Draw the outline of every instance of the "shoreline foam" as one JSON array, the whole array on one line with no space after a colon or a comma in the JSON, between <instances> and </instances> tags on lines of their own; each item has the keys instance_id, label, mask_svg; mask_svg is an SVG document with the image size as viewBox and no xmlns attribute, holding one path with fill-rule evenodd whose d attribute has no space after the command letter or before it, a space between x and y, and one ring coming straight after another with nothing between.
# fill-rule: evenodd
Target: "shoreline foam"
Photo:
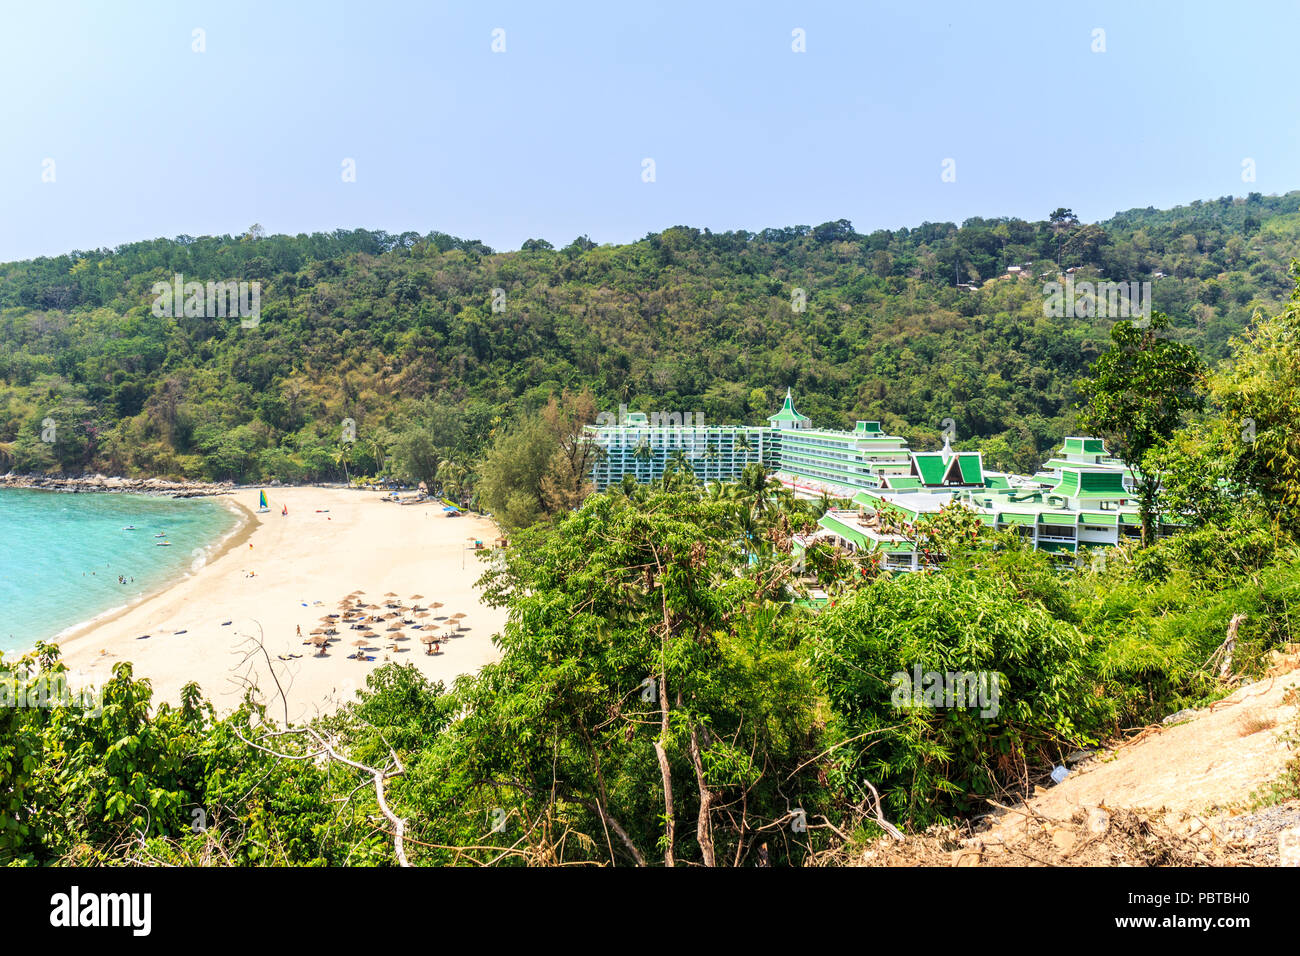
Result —
<instances>
[{"instance_id":1,"label":"shoreline foam","mask_svg":"<svg viewBox=\"0 0 1300 956\"><path fill-rule=\"evenodd\" d=\"M143 605L196 574L195 570L191 568L118 606L101 612L90 618L66 627L43 643L56 644L66 653L66 645L119 618L133 609ZM247 508L233 500L222 501L236 516L238 522L215 542L204 548L205 554L204 566L247 540L252 533L253 515ZM30 648L13 655L18 657L35 649Z\"/></svg>"}]
</instances>

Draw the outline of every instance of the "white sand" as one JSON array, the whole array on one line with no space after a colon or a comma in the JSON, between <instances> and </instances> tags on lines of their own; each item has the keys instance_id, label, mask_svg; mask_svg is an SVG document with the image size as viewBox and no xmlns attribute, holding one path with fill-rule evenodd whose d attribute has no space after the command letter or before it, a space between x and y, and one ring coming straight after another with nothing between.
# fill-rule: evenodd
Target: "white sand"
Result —
<instances>
[{"instance_id":1,"label":"white sand","mask_svg":"<svg viewBox=\"0 0 1300 956\"><path fill-rule=\"evenodd\" d=\"M65 661L77 679L72 683L102 684L118 661L132 661L135 676L152 680L156 701L178 702L181 686L195 680L221 713L237 707L250 676L274 704L268 712L281 721L284 716L265 657L248 653L247 635L257 636L260 623L263 642L288 699L290 720L297 721L334 709L365 684L365 676L388 660L415 664L429 679L450 685L456 676L475 672L498 654L490 638L504 626L506 610L483 606L474 583L486 568L467 541L472 535L490 549L499 532L492 522L466 514L451 519L435 504L405 506L381 500L377 491L307 488L267 489L272 512L256 515L257 491L241 491L227 497L247 510L247 526L232 538L224 550L189 577L111 617L79 628L59 640ZM340 601L359 588L368 603L384 605L386 592L395 592L403 607L443 602L429 617L415 619L425 630L402 629L408 638L394 652L384 624L370 643L369 662L349 657L361 632L342 625L325 658L303 642L326 614L340 611ZM431 629L444 634L450 623L435 618L464 612L462 633L441 645L441 654L428 656L419 637ZM278 655L301 654L284 662Z\"/></svg>"}]
</instances>

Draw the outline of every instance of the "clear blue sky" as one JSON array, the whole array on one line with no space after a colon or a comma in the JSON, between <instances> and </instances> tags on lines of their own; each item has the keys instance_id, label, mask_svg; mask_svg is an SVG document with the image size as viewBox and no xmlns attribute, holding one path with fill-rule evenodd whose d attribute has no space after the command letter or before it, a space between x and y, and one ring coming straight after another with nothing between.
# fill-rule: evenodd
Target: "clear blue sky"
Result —
<instances>
[{"instance_id":1,"label":"clear blue sky","mask_svg":"<svg viewBox=\"0 0 1300 956\"><path fill-rule=\"evenodd\" d=\"M598 242L624 242L678 223L724 231L850 219L860 232L978 215L1041 218L1060 204L1093 221L1122 209L1300 187L1300 113L1294 69L1300 2L939 3L915 2L450 3L346 2L38 2L9 5L0 21L0 261L164 236L236 233L258 221L271 233L359 227L447 232L511 250L531 236L563 245L584 232ZM341 181L343 158L356 159L357 182ZM791 52L793 29L805 30L807 53ZM956 183L940 181L945 158L956 160ZM191 52L195 27L206 31L206 53ZM506 52L491 52L493 29L505 29ZM642 182L642 159L655 160L656 182ZM1245 157L1256 162L1257 182L1241 181ZM1095 28L1105 30L1105 53L1092 53ZM41 182L45 159L54 159L55 183Z\"/></svg>"}]
</instances>

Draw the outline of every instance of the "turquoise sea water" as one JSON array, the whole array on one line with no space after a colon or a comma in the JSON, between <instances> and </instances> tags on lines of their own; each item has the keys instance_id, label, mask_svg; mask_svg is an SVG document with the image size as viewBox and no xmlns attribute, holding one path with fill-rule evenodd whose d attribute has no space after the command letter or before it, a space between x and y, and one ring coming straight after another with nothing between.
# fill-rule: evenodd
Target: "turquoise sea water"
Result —
<instances>
[{"instance_id":1,"label":"turquoise sea water","mask_svg":"<svg viewBox=\"0 0 1300 956\"><path fill-rule=\"evenodd\" d=\"M0 489L0 653L28 649L38 640L48 640L66 628L123 605L190 572L238 522L237 516L217 499L181 499L114 493L62 493L21 489ZM172 543L170 547L157 547L162 540ZM119 584L119 574L128 580Z\"/></svg>"}]
</instances>

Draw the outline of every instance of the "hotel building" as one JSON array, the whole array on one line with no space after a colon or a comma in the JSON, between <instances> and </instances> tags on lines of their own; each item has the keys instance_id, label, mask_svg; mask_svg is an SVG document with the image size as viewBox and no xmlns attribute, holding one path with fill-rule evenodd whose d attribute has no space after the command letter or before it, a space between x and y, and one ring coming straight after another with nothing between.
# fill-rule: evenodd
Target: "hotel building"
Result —
<instances>
[{"instance_id":1,"label":"hotel building","mask_svg":"<svg viewBox=\"0 0 1300 956\"><path fill-rule=\"evenodd\" d=\"M1107 453L1101 438L1067 437L1061 450L1031 477L985 470L980 452L953 450L946 439L942 450L913 452L903 438L886 434L878 421L858 421L852 431L816 429L795 407L790 391L766 427L651 422L644 414L627 414L619 424L589 426L587 435L603 449L591 477L600 491L632 474L639 483L657 480L674 458L688 465L702 481L733 481L748 464L761 463L783 484L802 497L830 496L850 504L829 510L819 521L820 530L806 539L796 539L797 548L817 540L830 540L849 552L879 552L887 568L916 571L921 565L906 526L954 501L968 507L987 526L1020 534L1038 549L1073 556L1082 547L1112 546L1141 534L1135 487L1139 475ZM1168 521L1159 528L1161 535L1176 530Z\"/></svg>"}]
</instances>

